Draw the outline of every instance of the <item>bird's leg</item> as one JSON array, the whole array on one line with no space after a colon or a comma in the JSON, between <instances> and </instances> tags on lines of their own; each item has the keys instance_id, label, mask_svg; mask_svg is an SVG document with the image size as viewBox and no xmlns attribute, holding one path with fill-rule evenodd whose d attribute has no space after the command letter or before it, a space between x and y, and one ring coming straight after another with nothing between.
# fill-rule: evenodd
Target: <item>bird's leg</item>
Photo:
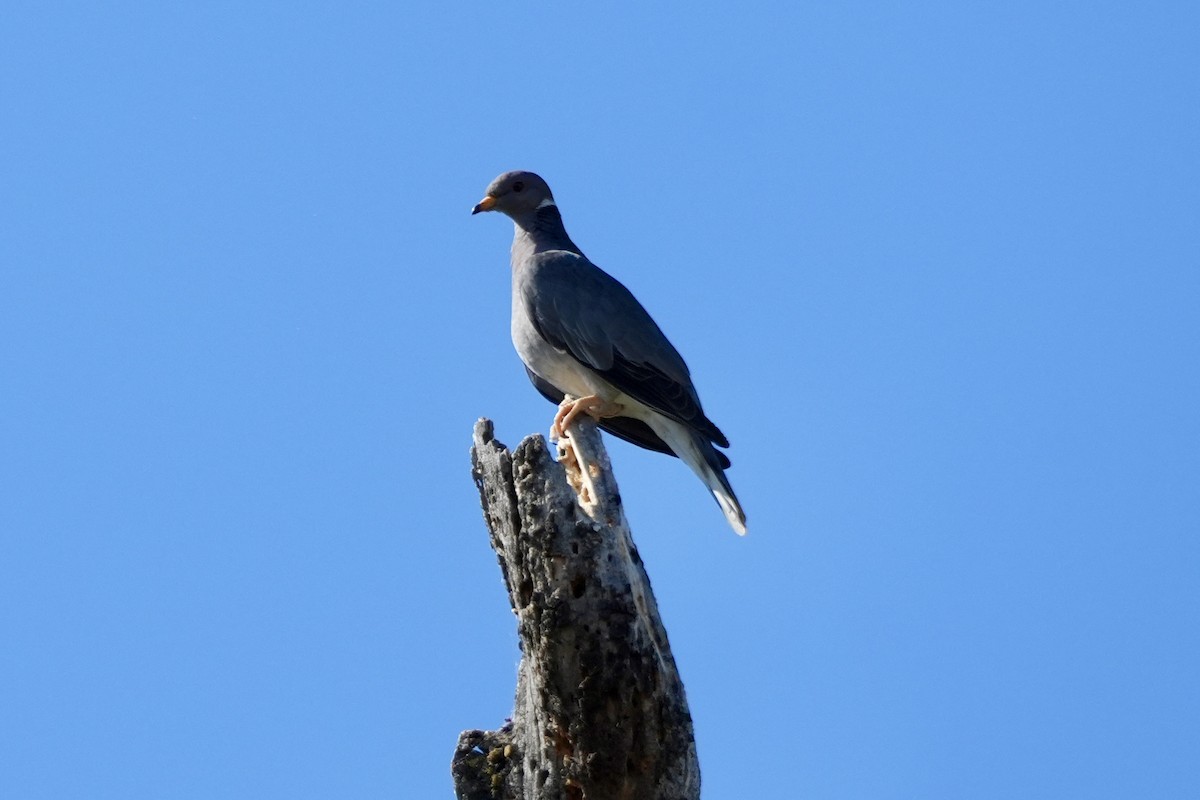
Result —
<instances>
[{"instance_id":1,"label":"bird's leg","mask_svg":"<svg viewBox=\"0 0 1200 800\"><path fill-rule=\"evenodd\" d=\"M590 395L585 397L574 399L566 397L560 405L551 427L551 437L556 440L565 436L569 436L567 429L577 416L581 413L585 413L597 420L604 418L618 415L625 408L620 404L607 401L596 395Z\"/></svg>"},{"instance_id":2,"label":"bird's leg","mask_svg":"<svg viewBox=\"0 0 1200 800\"><path fill-rule=\"evenodd\" d=\"M569 455L574 464L574 469L579 477L579 484L576 489L585 508L589 508L598 501L598 496L591 473L591 466L573 437L569 433L568 428L581 413L585 413L597 420L619 414L624 409L621 404L606 401L596 395L574 398L568 395L561 402L550 430L551 439L558 442L559 453ZM568 477L573 473L568 467Z\"/></svg>"}]
</instances>

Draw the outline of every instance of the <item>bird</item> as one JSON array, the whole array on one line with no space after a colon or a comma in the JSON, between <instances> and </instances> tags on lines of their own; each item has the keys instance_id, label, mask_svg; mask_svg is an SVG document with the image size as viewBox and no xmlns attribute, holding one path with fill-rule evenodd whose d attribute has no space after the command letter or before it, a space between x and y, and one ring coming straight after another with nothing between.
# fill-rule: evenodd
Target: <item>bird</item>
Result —
<instances>
[{"instance_id":1,"label":"bird","mask_svg":"<svg viewBox=\"0 0 1200 800\"><path fill-rule=\"evenodd\" d=\"M729 440L704 412L685 361L640 302L623 284L589 260L567 234L559 208L546 181L531 171L509 171L494 179L471 213L500 212L514 221L514 237L511 250L512 284L512 340L538 393L560 406L550 430L552 439L570 435L565 431L578 414L589 414L602 429L643 448L679 457L705 483L736 534L746 534L746 515L725 474L731 462L717 447L729 448Z\"/></svg>"}]
</instances>

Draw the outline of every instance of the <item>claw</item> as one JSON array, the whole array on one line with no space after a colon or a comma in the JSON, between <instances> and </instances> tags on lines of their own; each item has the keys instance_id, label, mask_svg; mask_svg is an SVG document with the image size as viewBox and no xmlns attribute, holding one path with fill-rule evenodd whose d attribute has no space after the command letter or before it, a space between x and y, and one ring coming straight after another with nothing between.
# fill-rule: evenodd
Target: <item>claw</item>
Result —
<instances>
[{"instance_id":1,"label":"claw","mask_svg":"<svg viewBox=\"0 0 1200 800\"><path fill-rule=\"evenodd\" d=\"M574 399L568 396L561 403L553 421L550 432L552 440L557 441L565 436L569 438L567 430L571 424L581 413L585 413L597 420L619 415L624 408L621 404L607 401L596 395L590 395L585 397Z\"/></svg>"}]
</instances>

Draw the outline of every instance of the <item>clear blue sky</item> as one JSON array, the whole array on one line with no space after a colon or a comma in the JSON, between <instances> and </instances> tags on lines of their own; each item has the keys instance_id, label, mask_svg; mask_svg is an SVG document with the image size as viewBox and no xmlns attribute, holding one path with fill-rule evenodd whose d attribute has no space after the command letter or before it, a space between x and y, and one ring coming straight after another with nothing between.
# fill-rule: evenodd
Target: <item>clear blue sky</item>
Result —
<instances>
[{"instance_id":1,"label":"clear blue sky","mask_svg":"<svg viewBox=\"0 0 1200 800\"><path fill-rule=\"evenodd\" d=\"M550 180L575 241L641 298L689 361L708 412L733 440L731 478L749 513L750 536L737 539L699 483L679 462L613 442L613 462L690 696L707 798L1176 798L1200 795L1200 14L1195 3L632 5L604 12L531 4L7 4L0 27L0 790L2 798L450 798L449 757L460 729L498 726L510 712L518 657L515 632L468 468L471 424L486 414L507 444L548 428L553 409L528 384L508 337L510 224L468 212L496 173L531 168Z\"/></svg>"}]
</instances>

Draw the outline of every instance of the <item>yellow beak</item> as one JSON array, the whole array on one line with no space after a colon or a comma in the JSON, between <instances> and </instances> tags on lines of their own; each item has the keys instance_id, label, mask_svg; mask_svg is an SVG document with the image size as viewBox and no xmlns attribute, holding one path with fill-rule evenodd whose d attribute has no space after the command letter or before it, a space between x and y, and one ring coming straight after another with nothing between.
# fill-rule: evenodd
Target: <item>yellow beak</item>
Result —
<instances>
[{"instance_id":1,"label":"yellow beak","mask_svg":"<svg viewBox=\"0 0 1200 800\"><path fill-rule=\"evenodd\" d=\"M496 205L496 198L489 195L484 197L480 202L473 207L472 211L472 215L479 213L482 211L490 211Z\"/></svg>"}]
</instances>

